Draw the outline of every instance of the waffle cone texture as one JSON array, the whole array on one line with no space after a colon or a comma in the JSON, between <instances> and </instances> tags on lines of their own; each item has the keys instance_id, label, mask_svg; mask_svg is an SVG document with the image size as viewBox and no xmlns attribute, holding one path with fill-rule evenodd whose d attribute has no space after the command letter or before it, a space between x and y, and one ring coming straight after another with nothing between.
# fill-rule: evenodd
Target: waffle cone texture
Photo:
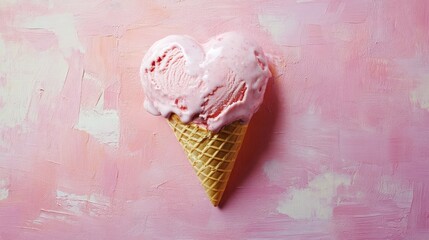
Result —
<instances>
[{"instance_id":1,"label":"waffle cone texture","mask_svg":"<svg viewBox=\"0 0 429 240\"><path fill-rule=\"evenodd\" d=\"M177 115L172 114L168 121L175 134L176 137L182 146L186 154L209 198L214 206L218 206L221 200L226 187L244 138L247 129L247 125L237 121L225 126L217 133L212 132L193 123L187 124L182 123Z\"/></svg>"}]
</instances>

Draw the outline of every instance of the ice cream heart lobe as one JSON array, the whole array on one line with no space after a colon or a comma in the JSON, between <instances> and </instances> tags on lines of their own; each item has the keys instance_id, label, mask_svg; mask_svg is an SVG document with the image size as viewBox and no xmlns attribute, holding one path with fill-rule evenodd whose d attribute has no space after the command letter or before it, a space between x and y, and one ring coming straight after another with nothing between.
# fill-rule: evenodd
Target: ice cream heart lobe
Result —
<instances>
[{"instance_id":1,"label":"ice cream heart lobe","mask_svg":"<svg viewBox=\"0 0 429 240\"><path fill-rule=\"evenodd\" d=\"M226 125L238 120L247 123L262 103L267 82L271 76L267 59L261 48L249 39L236 32L227 32L212 38L205 44L201 44L189 36L172 35L155 42L143 58L140 71L142 85L146 96L144 105L146 110L155 115L161 115L167 118L173 113L179 116L182 122L187 123L192 122L211 131L216 132Z\"/></svg>"}]
</instances>

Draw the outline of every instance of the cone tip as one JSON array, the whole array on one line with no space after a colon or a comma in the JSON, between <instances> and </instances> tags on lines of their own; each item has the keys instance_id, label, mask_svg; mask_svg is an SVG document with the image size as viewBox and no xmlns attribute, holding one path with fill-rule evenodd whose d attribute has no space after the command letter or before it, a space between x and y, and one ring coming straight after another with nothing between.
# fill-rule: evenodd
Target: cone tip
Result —
<instances>
[{"instance_id":1,"label":"cone tip","mask_svg":"<svg viewBox=\"0 0 429 240\"><path fill-rule=\"evenodd\" d=\"M210 200L214 207L218 207L220 201L219 200L211 199Z\"/></svg>"}]
</instances>

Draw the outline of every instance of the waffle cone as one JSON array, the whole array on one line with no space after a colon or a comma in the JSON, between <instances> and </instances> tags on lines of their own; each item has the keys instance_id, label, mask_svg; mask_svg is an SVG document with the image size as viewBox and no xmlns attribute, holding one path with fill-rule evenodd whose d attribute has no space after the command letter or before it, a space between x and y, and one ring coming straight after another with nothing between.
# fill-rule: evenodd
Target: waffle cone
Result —
<instances>
[{"instance_id":1,"label":"waffle cone","mask_svg":"<svg viewBox=\"0 0 429 240\"><path fill-rule=\"evenodd\" d=\"M226 187L237 156L240 149L247 129L247 125L237 121L223 127L218 133L214 133L195 124L186 124L182 123L177 115L173 114L167 121L174 131L176 137L182 146L187 155L188 159L193 167L210 200L214 206L218 206L220 202Z\"/></svg>"}]
</instances>

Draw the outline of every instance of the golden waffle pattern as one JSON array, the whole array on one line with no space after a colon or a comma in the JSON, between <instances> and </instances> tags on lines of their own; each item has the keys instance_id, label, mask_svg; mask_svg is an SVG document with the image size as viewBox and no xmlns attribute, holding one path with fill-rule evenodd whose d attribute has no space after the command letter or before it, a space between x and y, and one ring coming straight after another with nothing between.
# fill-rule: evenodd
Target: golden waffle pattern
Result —
<instances>
[{"instance_id":1,"label":"golden waffle pattern","mask_svg":"<svg viewBox=\"0 0 429 240\"><path fill-rule=\"evenodd\" d=\"M214 133L195 124L186 124L182 123L177 115L173 114L168 121L176 136L186 153L190 162L193 167L213 205L217 207L225 190L228 180L244 138L247 129L247 125L237 121L223 127L218 133Z\"/></svg>"}]
</instances>

